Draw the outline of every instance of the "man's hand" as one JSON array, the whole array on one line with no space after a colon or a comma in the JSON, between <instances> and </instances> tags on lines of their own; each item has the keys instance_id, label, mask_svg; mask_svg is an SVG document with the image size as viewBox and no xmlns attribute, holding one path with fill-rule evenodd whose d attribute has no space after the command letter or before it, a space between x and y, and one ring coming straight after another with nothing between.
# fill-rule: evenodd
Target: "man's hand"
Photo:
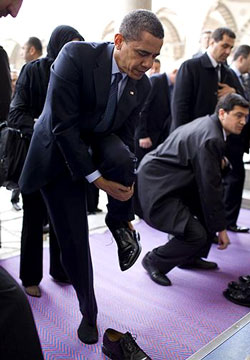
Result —
<instances>
[{"instance_id":1,"label":"man's hand","mask_svg":"<svg viewBox=\"0 0 250 360\"><path fill-rule=\"evenodd\" d=\"M150 137L145 137L147 138L143 138L139 139L139 146L143 148L148 148L152 147L152 142Z\"/></svg>"},{"instance_id":2,"label":"man's hand","mask_svg":"<svg viewBox=\"0 0 250 360\"><path fill-rule=\"evenodd\" d=\"M130 199L133 195L134 191L134 185L130 186L132 187L127 187L121 184L116 182L110 181L102 177L100 177L94 181L95 186L100 189L106 192L107 194L120 201L126 201Z\"/></svg>"},{"instance_id":3,"label":"man's hand","mask_svg":"<svg viewBox=\"0 0 250 360\"><path fill-rule=\"evenodd\" d=\"M227 231L225 230L218 232L218 245L219 243L218 249L222 250L227 248L227 247L230 243L229 236L228 238Z\"/></svg>"},{"instance_id":4,"label":"man's hand","mask_svg":"<svg viewBox=\"0 0 250 360\"><path fill-rule=\"evenodd\" d=\"M219 90L218 88L218 98L220 98L225 95L232 93L236 93L236 90L228 85L224 83L220 83L220 81L218 84L220 88Z\"/></svg>"}]
</instances>

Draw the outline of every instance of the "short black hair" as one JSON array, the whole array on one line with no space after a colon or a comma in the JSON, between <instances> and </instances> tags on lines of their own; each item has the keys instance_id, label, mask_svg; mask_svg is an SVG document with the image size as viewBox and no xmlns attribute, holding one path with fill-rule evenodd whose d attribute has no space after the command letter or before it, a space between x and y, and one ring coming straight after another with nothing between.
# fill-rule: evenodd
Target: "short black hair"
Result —
<instances>
[{"instance_id":1,"label":"short black hair","mask_svg":"<svg viewBox=\"0 0 250 360\"><path fill-rule=\"evenodd\" d=\"M249 110L249 101L248 101L240 95L239 94L231 93L221 97L216 106L215 112L218 116L220 108L221 109L223 109L227 112L229 112L233 110L235 106L239 106L244 108L248 108Z\"/></svg>"},{"instance_id":2,"label":"short black hair","mask_svg":"<svg viewBox=\"0 0 250 360\"><path fill-rule=\"evenodd\" d=\"M159 59L157 58L155 58L154 61L154 63L159 63L160 64L161 63Z\"/></svg>"},{"instance_id":3,"label":"short black hair","mask_svg":"<svg viewBox=\"0 0 250 360\"><path fill-rule=\"evenodd\" d=\"M236 38L236 36L234 32L229 28L225 27L221 27L214 30L211 36L211 38L215 40L215 42L217 42L221 41L224 35L226 35L231 38L234 39Z\"/></svg>"},{"instance_id":4,"label":"short black hair","mask_svg":"<svg viewBox=\"0 0 250 360\"><path fill-rule=\"evenodd\" d=\"M40 39L36 37L30 37L27 42L27 44L29 47L34 46L34 47L38 52L42 53L42 43Z\"/></svg>"},{"instance_id":5,"label":"short black hair","mask_svg":"<svg viewBox=\"0 0 250 360\"><path fill-rule=\"evenodd\" d=\"M152 12L148 10L142 9L138 9L130 12L124 17L120 26L119 31L123 36L125 40L130 41L134 41L139 40L142 32L145 31L157 38L162 39L164 38L164 30L162 25L160 21L156 15Z\"/></svg>"},{"instance_id":6,"label":"short black hair","mask_svg":"<svg viewBox=\"0 0 250 360\"><path fill-rule=\"evenodd\" d=\"M233 57L233 61L237 60L240 56L244 56L242 57L247 58L249 56L250 52L250 46L248 45L240 45L235 51Z\"/></svg>"}]
</instances>

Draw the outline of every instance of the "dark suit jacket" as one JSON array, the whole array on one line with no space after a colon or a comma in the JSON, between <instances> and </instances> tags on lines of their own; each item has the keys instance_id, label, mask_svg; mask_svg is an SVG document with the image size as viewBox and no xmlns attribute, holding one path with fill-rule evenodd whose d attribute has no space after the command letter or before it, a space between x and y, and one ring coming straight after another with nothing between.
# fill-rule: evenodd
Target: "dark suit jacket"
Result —
<instances>
[{"instance_id":1,"label":"dark suit jacket","mask_svg":"<svg viewBox=\"0 0 250 360\"><path fill-rule=\"evenodd\" d=\"M141 105L149 89L149 82L145 75L139 82L128 78L127 84L119 101L114 121L110 129L104 133L96 134L95 127L102 119L108 99L111 80L111 68L114 45L110 43L95 43L73 42L65 45L52 66L46 100L43 111L35 126L30 147L20 180L20 186L23 192L31 192L40 188L62 173L67 167L71 174L73 180L83 179L87 175L97 170L92 158L88 151L92 138L102 137L112 132L116 133L128 144L133 143L135 119L139 113Z\"/></svg>"},{"instance_id":2,"label":"dark suit jacket","mask_svg":"<svg viewBox=\"0 0 250 360\"><path fill-rule=\"evenodd\" d=\"M178 71L173 95L172 108L172 120L171 131L175 129L179 126L187 123L199 117L213 114L218 100L217 94L218 88L218 78L217 73L212 64L207 54L205 54L197 58L190 59L184 62ZM235 83L232 75L227 66L223 64L221 66L221 82L227 84L232 87L234 87Z\"/></svg>"},{"instance_id":3,"label":"dark suit jacket","mask_svg":"<svg viewBox=\"0 0 250 360\"><path fill-rule=\"evenodd\" d=\"M149 137L155 141L156 145L161 143L169 134L169 128L171 121L170 96L170 91L167 77L166 72L162 74L157 74L150 77L151 89L147 98L143 106L140 116L141 118L136 129L136 139L139 139Z\"/></svg>"},{"instance_id":4,"label":"dark suit jacket","mask_svg":"<svg viewBox=\"0 0 250 360\"><path fill-rule=\"evenodd\" d=\"M8 110L9 112L9 107L11 99L11 83L10 74L9 63L7 54L4 49L0 46L0 99L0 122L7 120Z\"/></svg>"},{"instance_id":5,"label":"dark suit jacket","mask_svg":"<svg viewBox=\"0 0 250 360\"><path fill-rule=\"evenodd\" d=\"M187 221L189 212L184 209L181 213L177 213L177 208L168 208L168 198L174 198L186 203L188 208L190 209L195 198L198 196L203 215L206 225L210 232L214 232L222 230L226 228L224 207L223 200L223 189L221 175L221 162L225 149L225 143L221 124L216 115L212 115L196 119L190 123L178 128L156 149L146 155L141 162L138 171L138 189L140 202L143 210L143 218L151 225L161 230L164 221L167 231L171 233L178 223L179 232L183 232ZM189 198L188 202L183 200Z\"/></svg>"}]
</instances>

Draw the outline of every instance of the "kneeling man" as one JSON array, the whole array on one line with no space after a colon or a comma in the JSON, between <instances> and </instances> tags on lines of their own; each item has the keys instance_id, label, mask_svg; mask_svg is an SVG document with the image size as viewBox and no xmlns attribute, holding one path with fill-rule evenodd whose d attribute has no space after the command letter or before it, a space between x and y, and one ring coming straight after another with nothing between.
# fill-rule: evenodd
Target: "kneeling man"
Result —
<instances>
[{"instance_id":1,"label":"kneeling man","mask_svg":"<svg viewBox=\"0 0 250 360\"><path fill-rule=\"evenodd\" d=\"M153 281L161 285L172 285L166 274L176 266L209 269L216 269L218 264L201 259L207 256L211 246L210 234L218 232L219 244L218 249L228 248L229 240L226 230L225 212L223 200L222 170L225 165L224 153L226 136L230 134L240 134L246 122L249 111L249 102L239 95L235 94L229 94L219 100L214 115L199 118L178 128L155 150L146 155L143 159L138 170L138 192L144 219L148 224L158 230L171 234L168 242L164 245L154 249L145 256L142 263Z\"/></svg>"}]
</instances>

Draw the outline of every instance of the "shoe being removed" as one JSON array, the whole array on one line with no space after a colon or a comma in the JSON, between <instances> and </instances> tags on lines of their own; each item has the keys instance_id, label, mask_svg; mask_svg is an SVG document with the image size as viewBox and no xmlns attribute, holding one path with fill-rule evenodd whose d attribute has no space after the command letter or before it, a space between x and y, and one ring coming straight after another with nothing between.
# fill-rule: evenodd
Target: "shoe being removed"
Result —
<instances>
[{"instance_id":1,"label":"shoe being removed","mask_svg":"<svg viewBox=\"0 0 250 360\"><path fill-rule=\"evenodd\" d=\"M110 359L117 360L152 360L137 344L135 340L129 332L127 332L124 334L113 329L108 328L105 332L103 338L102 352Z\"/></svg>"}]
</instances>

